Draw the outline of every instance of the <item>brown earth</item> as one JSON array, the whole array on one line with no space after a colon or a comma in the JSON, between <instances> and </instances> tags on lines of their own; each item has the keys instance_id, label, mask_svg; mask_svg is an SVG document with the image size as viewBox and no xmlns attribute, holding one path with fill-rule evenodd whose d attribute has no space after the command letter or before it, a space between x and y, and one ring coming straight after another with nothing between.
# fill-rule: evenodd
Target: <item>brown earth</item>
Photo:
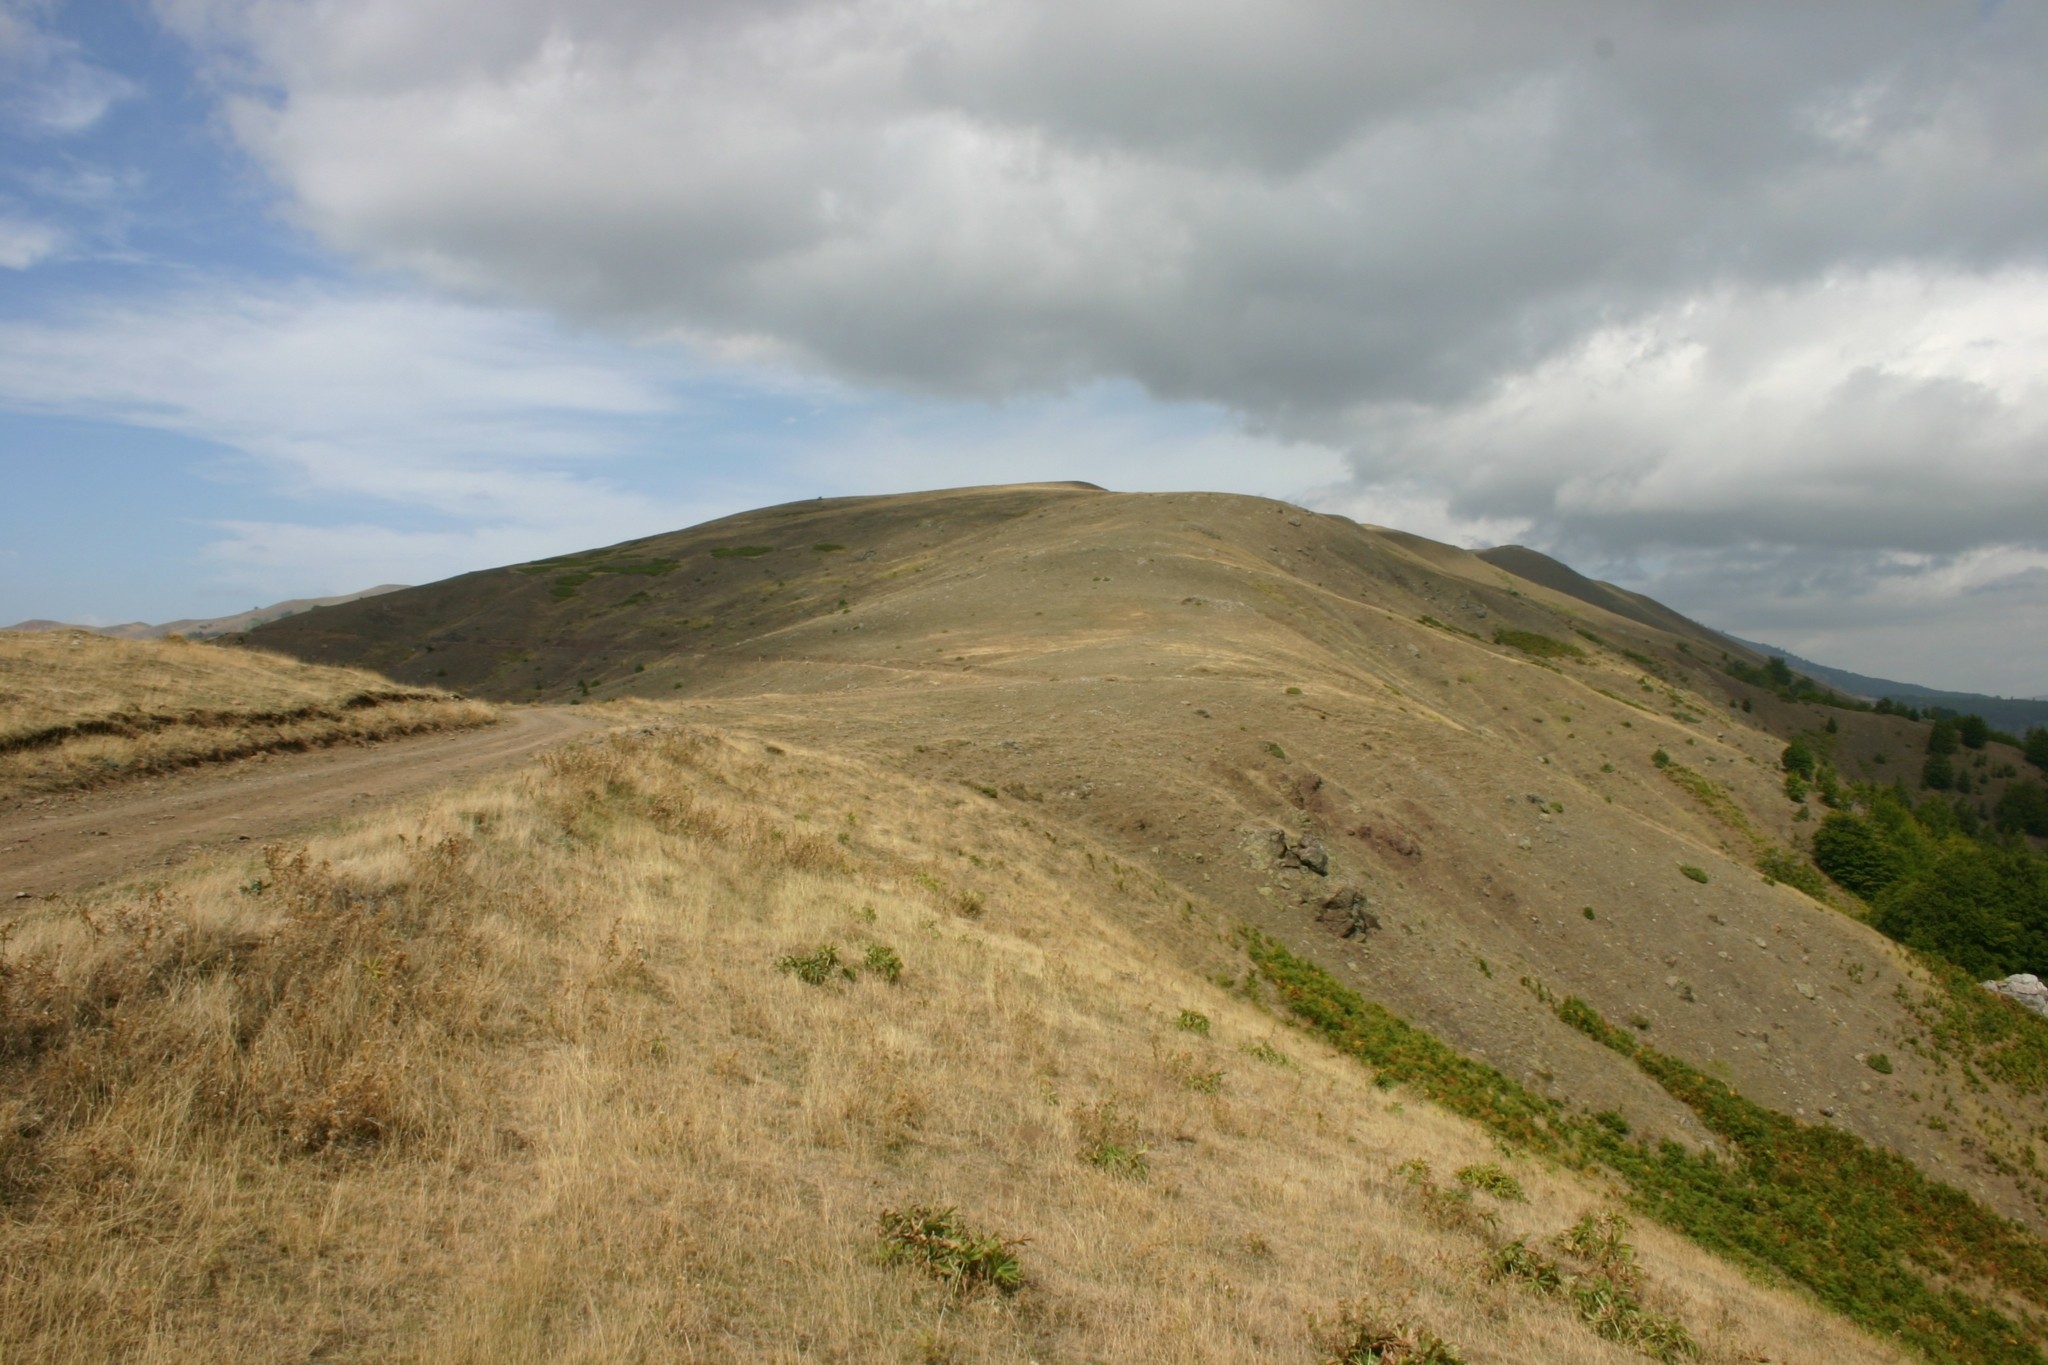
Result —
<instances>
[{"instance_id":1,"label":"brown earth","mask_svg":"<svg viewBox=\"0 0 2048 1365\"><path fill-rule=\"evenodd\" d=\"M266 755L106 789L0 802L0 897L29 898L162 872L206 851L280 838L313 826L513 765L598 724L596 717L564 708L514 708L494 727L302 753Z\"/></svg>"}]
</instances>

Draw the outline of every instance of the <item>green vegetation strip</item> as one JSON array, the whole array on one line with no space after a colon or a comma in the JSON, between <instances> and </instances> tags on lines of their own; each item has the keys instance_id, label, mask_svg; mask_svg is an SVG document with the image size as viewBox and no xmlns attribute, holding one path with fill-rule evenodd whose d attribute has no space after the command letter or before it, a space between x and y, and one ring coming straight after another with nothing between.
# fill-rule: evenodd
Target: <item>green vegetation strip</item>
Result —
<instances>
[{"instance_id":1,"label":"green vegetation strip","mask_svg":"<svg viewBox=\"0 0 2048 1365\"><path fill-rule=\"evenodd\" d=\"M1583 659L1587 656L1579 647L1538 633L1502 627L1495 630L1494 639L1497 644L1511 647L1538 658L1562 658Z\"/></svg>"},{"instance_id":2,"label":"green vegetation strip","mask_svg":"<svg viewBox=\"0 0 2048 1365\"><path fill-rule=\"evenodd\" d=\"M1562 1020L1633 1061L1729 1146L1729 1156L1693 1152L1675 1142L1631 1142L1618 1115L1572 1113L1415 1028L1255 930L1242 937L1256 971L1275 987L1285 1008L1341 1050L1507 1140L1575 1167L1599 1165L1621 1177L1636 1208L1739 1264L1782 1275L1865 1328L1908 1344L1938 1362L2043 1362L2035 1342L2048 1336L2048 1246L1950 1186L1927 1178L1908 1161L1838 1129L1804 1124L1765 1108L1677 1059L1643 1046L1575 997L1558 1002L1536 987ZM2022 1316L2017 1323L1990 1300Z\"/></svg>"}]
</instances>

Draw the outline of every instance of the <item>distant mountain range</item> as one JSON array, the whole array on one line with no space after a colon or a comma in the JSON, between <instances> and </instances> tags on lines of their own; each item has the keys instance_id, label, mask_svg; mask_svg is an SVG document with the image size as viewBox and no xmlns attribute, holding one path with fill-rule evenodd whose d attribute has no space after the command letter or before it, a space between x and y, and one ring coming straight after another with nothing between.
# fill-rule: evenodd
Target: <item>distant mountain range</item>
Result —
<instances>
[{"instance_id":1,"label":"distant mountain range","mask_svg":"<svg viewBox=\"0 0 2048 1365\"><path fill-rule=\"evenodd\" d=\"M79 630L124 639L158 639L174 634L193 639L206 639L230 633L242 632L310 609L338 605L402 589L407 585L386 584L351 593L315 598L285 600L232 615L208 619L189 618L158 624L136 622L104 627L77 624L45 619L25 620L3 629L17 631Z\"/></svg>"},{"instance_id":2,"label":"distant mountain range","mask_svg":"<svg viewBox=\"0 0 2048 1365\"><path fill-rule=\"evenodd\" d=\"M1779 647L1749 640L1739 641L1760 652L1784 658L1789 666L1839 690L1873 700L1887 698L1923 709L1936 708L1983 717L1993 727L2018 735L2033 727L2048 726L2048 697L2011 698L1936 689L1917 684L1868 676L1814 662Z\"/></svg>"}]
</instances>

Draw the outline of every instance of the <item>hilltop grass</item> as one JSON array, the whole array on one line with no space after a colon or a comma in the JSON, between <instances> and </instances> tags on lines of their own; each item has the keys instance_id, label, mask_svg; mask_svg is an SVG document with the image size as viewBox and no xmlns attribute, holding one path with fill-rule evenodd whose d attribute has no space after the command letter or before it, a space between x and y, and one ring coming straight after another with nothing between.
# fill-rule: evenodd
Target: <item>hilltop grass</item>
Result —
<instances>
[{"instance_id":1,"label":"hilltop grass","mask_svg":"<svg viewBox=\"0 0 2048 1365\"><path fill-rule=\"evenodd\" d=\"M198 864L154 894L34 906L0 951L0 1276L0 1357L41 1360L814 1360L1221 1362L1318 1359L1332 1314L1368 1295L1396 1307L1406 1339L1444 1341L1470 1357L1617 1364L1638 1357L1602 1338L1573 1307L1486 1277L1492 1237L1537 1237L1599 1209L1603 1192L1551 1167L1503 1160L1489 1131L1419 1101L1401 1105L1344 1058L1303 1039L1284 1066L1240 1066L1219 1094L1181 1079L1272 1035L1263 1009L1189 974L1111 908L1178 914L1180 901L1131 878L1108 850L853 761L669 728L565 748L534 767L256 860ZM1709 1359L1898 1360L1896 1353L1656 1229L1644 1229L1639 1259L1647 1295L1700 1339ZM1528 1198L1469 1219L1401 1173L1434 1167ZM809 985L793 967L827 943L858 974ZM1104 1141L1146 1155L1144 1173L1086 1159ZM979 919L957 912L958 887L984 897Z\"/></svg>"},{"instance_id":2,"label":"hilltop grass","mask_svg":"<svg viewBox=\"0 0 2048 1365\"><path fill-rule=\"evenodd\" d=\"M1454 1111L1483 1124L1505 1141L1573 1167L1601 1167L1624 1180L1632 1205L1718 1254L1801 1285L1821 1302L1875 1332L1895 1337L1940 1362L2042 1362L2036 1343L2048 1329L2048 1246L1948 1185L1929 1179L1907 1160L1837 1129L1802 1123L1759 1106L1681 1061L1643 1045L1578 998L1557 999L1533 985L1561 1020L1635 1063L1729 1146L1726 1158L1670 1143L1631 1142L1620 1117L1570 1111L1432 1040L1263 935L1247 931L1242 940L1258 974L1277 988L1283 1006L1341 1050Z\"/></svg>"},{"instance_id":3,"label":"hilltop grass","mask_svg":"<svg viewBox=\"0 0 2048 1365\"><path fill-rule=\"evenodd\" d=\"M0 795L70 789L262 753L304 749L491 724L497 709L431 688L403 687L369 671L309 665L266 653L177 640L127 641L71 632L0 632Z\"/></svg>"}]
</instances>

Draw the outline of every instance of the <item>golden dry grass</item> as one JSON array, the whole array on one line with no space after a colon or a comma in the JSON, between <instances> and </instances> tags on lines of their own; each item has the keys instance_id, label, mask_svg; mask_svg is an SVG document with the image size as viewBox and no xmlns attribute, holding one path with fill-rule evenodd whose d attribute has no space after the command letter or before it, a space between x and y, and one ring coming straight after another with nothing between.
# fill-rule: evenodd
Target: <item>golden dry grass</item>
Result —
<instances>
[{"instance_id":1,"label":"golden dry grass","mask_svg":"<svg viewBox=\"0 0 2048 1365\"><path fill-rule=\"evenodd\" d=\"M58 790L267 752L302 749L489 724L496 709L433 689L403 686L364 670L309 665L258 651L232 650L180 640L124 641L78 631L0 632L0 794Z\"/></svg>"},{"instance_id":2,"label":"golden dry grass","mask_svg":"<svg viewBox=\"0 0 2048 1365\"><path fill-rule=\"evenodd\" d=\"M1608 1198L1574 1175L1500 1155L1479 1130L1391 1089L1224 987L1194 977L1128 926L1170 916L1201 932L1207 913L1070 831L856 763L658 723L261 860L197 868L147 900L41 904L10 931L1 974L0 1359L911 1361L1321 1361L1342 1306L1364 1298L1459 1345L1468 1360L1621 1361L1642 1358L1596 1337L1562 1306L1483 1273L1490 1247L1511 1235L1551 1235ZM1889 1349L1651 1227L1637 1233L1652 1306L1680 1316L1711 1362L1893 1360ZM878 1218L913 1204L955 1207L970 1224L1023 1242L1021 1292L960 1294L880 1255ZM1420 1160L1443 1186L1460 1165L1499 1160L1528 1188L1528 1202L1432 1199L1398 1168ZM904 974L806 983L776 963L829 944L856 968L876 943L900 954ZM1118 1172L1083 1158L1105 1141L1144 1155ZM1177 1026L1184 1009L1208 1017L1206 1034Z\"/></svg>"}]
</instances>

